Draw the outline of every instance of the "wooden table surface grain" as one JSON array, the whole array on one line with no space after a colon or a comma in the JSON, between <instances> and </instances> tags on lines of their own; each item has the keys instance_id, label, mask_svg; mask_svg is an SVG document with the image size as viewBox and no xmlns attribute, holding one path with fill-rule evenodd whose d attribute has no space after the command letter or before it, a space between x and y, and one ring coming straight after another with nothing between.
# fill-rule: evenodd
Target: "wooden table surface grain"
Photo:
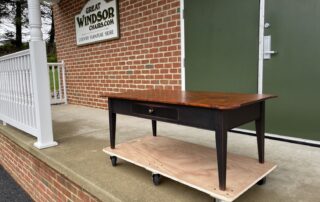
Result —
<instances>
[{"instance_id":1,"label":"wooden table surface grain","mask_svg":"<svg viewBox=\"0 0 320 202\"><path fill-rule=\"evenodd\" d=\"M243 106L263 101L268 99L278 97L274 95L262 94L252 94L234 93L212 92L190 91L166 90L138 90L134 91L130 91L122 93L105 93L100 96L105 97L111 98L132 100L148 102L153 102L167 104L172 104L199 107L209 108L222 110L226 110L239 108Z\"/></svg>"}]
</instances>

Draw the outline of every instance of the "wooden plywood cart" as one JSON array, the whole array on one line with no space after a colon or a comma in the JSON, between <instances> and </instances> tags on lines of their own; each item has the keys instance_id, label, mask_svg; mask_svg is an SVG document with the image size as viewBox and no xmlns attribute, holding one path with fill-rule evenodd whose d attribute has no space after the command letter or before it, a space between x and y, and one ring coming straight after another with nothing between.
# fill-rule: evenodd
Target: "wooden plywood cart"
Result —
<instances>
[{"instance_id":1,"label":"wooden plywood cart","mask_svg":"<svg viewBox=\"0 0 320 202\"><path fill-rule=\"evenodd\" d=\"M103 151L109 154L113 165L116 166L117 157L144 168L152 172L154 185L159 185L161 175L206 193L217 199L228 201L233 201L251 187L257 183L263 184L267 175L276 168L275 164L264 162L264 124L265 100L274 96L266 95L211 93L176 91L135 91L129 93L106 95L109 99L110 146ZM216 149L210 148L165 137L157 136L156 125L157 120L212 130L216 130ZM257 137L259 160L233 154L227 154L227 130L251 121L255 121ZM148 136L120 144L115 145L116 113L152 119L153 136Z\"/></svg>"}]
</instances>

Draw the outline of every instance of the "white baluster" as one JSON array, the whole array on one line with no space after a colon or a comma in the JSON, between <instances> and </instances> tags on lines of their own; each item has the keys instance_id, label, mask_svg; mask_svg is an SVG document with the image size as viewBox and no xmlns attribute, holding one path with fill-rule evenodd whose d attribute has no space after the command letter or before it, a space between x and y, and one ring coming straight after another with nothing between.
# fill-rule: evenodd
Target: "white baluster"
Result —
<instances>
[{"instance_id":1,"label":"white baluster","mask_svg":"<svg viewBox=\"0 0 320 202\"><path fill-rule=\"evenodd\" d=\"M56 78L55 74L55 70L56 68L55 67L57 66L52 66L52 72L53 86L53 90L54 100L57 100L57 96L56 85L55 76Z\"/></svg>"},{"instance_id":2,"label":"white baluster","mask_svg":"<svg viewBox=\"0 0 320 202\"><path fill-rule=\"evenodd\" d=\"M58 72L57 70L58 78L58 86L59 84L58 97L59 101L63 100L62 99L61 84L61 76L60 71L61 65L59 64L58 66L57 64L57 68Z\"/></svg>"},{"instance_id":3,"label":"white baluster","mask_svg":"<svg viewBox=\"0 0 320 202\"><path fill-rule=\"evenodd\" d=\"M63 84L64 94L64 98L63 98L66 105L67 103L67 94L66 87L66 83L65 76L66 78L65 71L65 65L63 60L62 63L62 74Z\"/></svg>"}]
</instances>

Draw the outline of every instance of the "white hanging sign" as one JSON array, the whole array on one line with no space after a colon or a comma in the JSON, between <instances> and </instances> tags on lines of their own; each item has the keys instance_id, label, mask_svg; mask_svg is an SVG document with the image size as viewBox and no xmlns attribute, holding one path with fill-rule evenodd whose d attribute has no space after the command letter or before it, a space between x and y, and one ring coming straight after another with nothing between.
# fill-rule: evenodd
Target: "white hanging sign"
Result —
<instances>
[{"instance_id":1,"label":"white hanging sign","mask_svg":"<svg viewBox=\"0 0 320 202\"><path fill-rule=\"evenodd\" d=\"M115 39L119 38L119 33L118 4L117 0L91 0L86 3L79 15L75 16L76 35L77 45L83 45L103 41Z\"/></svg>"}]
</instances>

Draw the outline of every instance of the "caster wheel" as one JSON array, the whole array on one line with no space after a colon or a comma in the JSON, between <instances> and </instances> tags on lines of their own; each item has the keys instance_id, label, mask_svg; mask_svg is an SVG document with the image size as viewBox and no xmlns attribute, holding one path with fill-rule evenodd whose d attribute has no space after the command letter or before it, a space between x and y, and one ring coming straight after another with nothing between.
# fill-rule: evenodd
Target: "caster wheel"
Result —
<instances>
[{"instance_id":1,"label":"caster wheel","mask_svg":"<svg viewBox=\"0 0 320 202\"><path fill-rule=\"evenodd\" d=\"M154 185L158 186L160 184L161 176L160 174L153 174L152 177Z\"/></svg>"},{"instance_id":2,"label":"caster wheel","mask_svg":"<svg viewBox=\"0 0 320 202\"><path fill-rule=\"evenodd\" d=\"M112 163L112 165L114 168L117 164L117 157L115 156L110 156L110 159Z\"/></svg>"},{"instance_id":3,"label":"caster wheel","mask_svg":"<svg viewBox=\"0 0 320 202\"><path fill-rule=\"evenodd\" d=\"M266 177L263 178L257 182L257 185L264 185L266 182Z\"/></svg>"}]
</instances>

